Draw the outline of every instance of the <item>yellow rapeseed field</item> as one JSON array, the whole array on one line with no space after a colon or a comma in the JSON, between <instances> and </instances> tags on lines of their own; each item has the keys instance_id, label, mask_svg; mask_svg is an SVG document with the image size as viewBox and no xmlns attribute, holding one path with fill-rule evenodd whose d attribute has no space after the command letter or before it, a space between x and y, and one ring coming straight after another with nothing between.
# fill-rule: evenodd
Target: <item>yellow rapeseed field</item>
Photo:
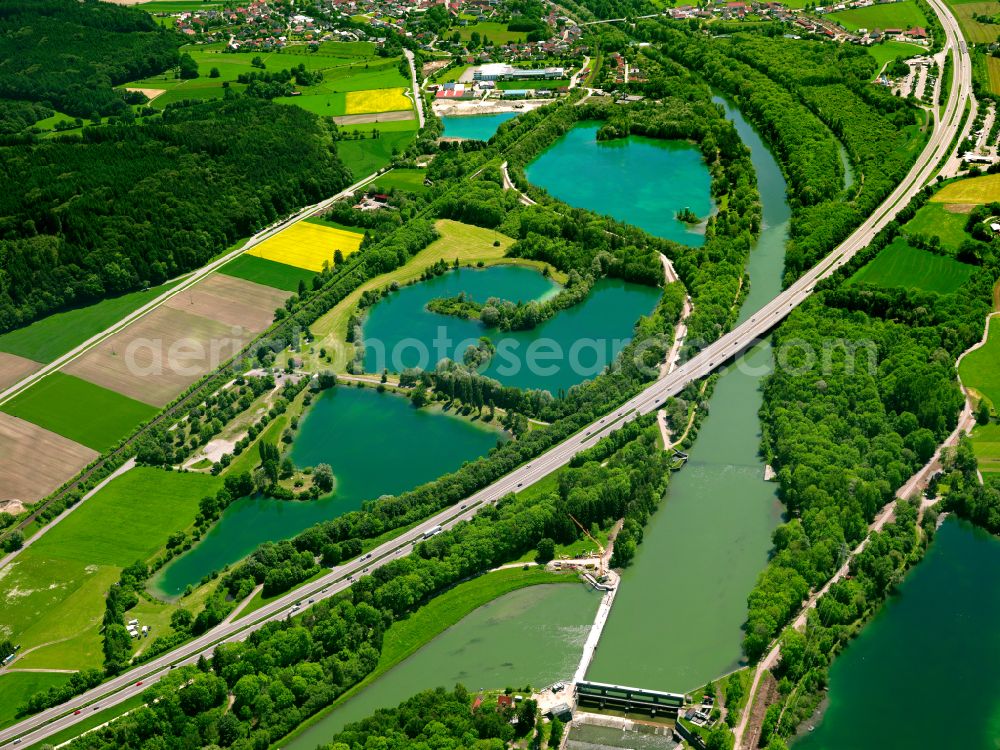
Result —
<instances>
[{"instance_id":1,"label":"yellow rapeseed field","mask_svg":"<svg viewBox=\"0 0 1000 750\"><path fill-rule=\"evenodd\" d=\"M251 255L277 262L317 272L321 271L325 260L332 264L335 251L339 249L344 257L358 250L363 238L362 234L355 233L333 227L300 221L285 230L253 247L247 252Z\"/></svg>"},{"instance_id":2,"label":"yellow rapeseed field","mask_svg":"<svg viewBox=\"0 0 1000 750\"><path fill-rule=\"evenodd\" d=\"M404 94L405 88L387 88L346 92L346 115L363 114L407 110L411 109L411 102Z\"/></svg>"}]
</instances>

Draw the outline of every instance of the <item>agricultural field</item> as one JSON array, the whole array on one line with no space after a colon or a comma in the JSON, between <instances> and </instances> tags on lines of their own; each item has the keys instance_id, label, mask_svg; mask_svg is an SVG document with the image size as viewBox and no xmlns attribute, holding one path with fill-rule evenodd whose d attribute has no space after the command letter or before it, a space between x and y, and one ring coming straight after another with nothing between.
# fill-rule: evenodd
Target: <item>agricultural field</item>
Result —
<instances>
[{"instance_id":1,"label":"agricultural field","mask_svg":"<svg viewBox=\"0 0 1000 750\"><path fill-rule=\"evenodd\" d=\"M984 204L1000 200L1000 174L991 174L960 180L948 184L934 195L930 200L937 203L964 204Z\"/></svg>"},{"instance_id":2,"label":"agricultural field","mask_svg":"<svg viewBox=\"0 0 1000 750\"><path fill-rule=\"evenodd\" d=\"M1000 321L996 318L991 319L987 344L967 354L960 363L959 372L962 382L966 387L989 402L995 414L1000 410Z\"/></svg>"},{"instance_id":3,"label":"agricultural field","mask_svg":"<svg viewBox=\"0 0 1000 750\"><path fill-rule=\"evenodd\" d=\"M176 295L156 309L100 343L65 367L64 371L147 404L162 407L200 377L231 357L255 335L272 323L274 310L287 298L287 292L229 276L215 275Z\"/></svg>"},{"instance_id":4,"label":"agricultural field","mask_svg":"<svg viewBox=\"0 0 1000 750\"><path fill-rule=\"evenodd\" d=\"M881 69L886 63L894 60L899 57L907 58L927 53L924 48L913 44L895 41L888 41L878 44L869 46L865 48L870 55L875 59Z\"/></svg>"},{"instance_id":5,"label":"agricultural field","mask_svg":"<svg viewBox=\"0 0 1000 750\"><path fill-rule=\"evenodd\" d=\"M151 406L76 377L56 371L46 376L5 403L0 407L5 413L32 423L100 453L112 447L138 425L154 416L157 410Z\"/></svg>"},{"instance_id":6,"label":"agricultural field","mask_svg":"<svg viewBox=\"0 0 1000 750\"><path fill-rule=\"evenodd\" d=\"M297 292L299 281L310 282L315 274L308 270L258 257L248 254L243 254L226 264L220 269L220 273L289 292Z\"/></svg>"},{"instance_id":7,"label":"agricultural field","mask_svg":"<svg viewBox=\"0 0 1000 750\"><path fill-rule=\"evenodd\" d=\"M900 28L904 30L916 26L926 27L927 21L923 13L917 6L914 0L904 0L900 2L882 3L862 8L854 8L827 14L826 17L839 23L850 31L855 31L860 28L871 30L875 29Z\"/></svg>"},{"instance_id":8,"label":"agricultural field","mask_svg":"<svg viewBox=\"0 0 1000 750\"><path fill-rule=\"evenodd\" d=\"M56 489L81 469L99 456L98 452L27 421L0 412L0 445L4 446L0 454L0 500L18 499L27 502L35 502Z\"/></svg>"},{"instance_id":9,"label":"agricultural field","mask_svg":"<svg viewBox=\"0 0 1000 750\"><path fill-rule=\"evenodd\" d=\"M172 287L175 281L164 285L103 300L92 305L75 308L55 313L25 326L0 335L0 351L43 363L51 362L152 300Z\"/></svg>"},{"instance_id":10,"label":"agricultural field","mask_svg":"<svg viewBox=\"0 0 1000 750\"><path fill-rule=\"evenodd\" d=\"M345 96L345 115L389 112L407 110L411 108L411 102L404 94L406 88L397 87L393 88L355 91L348 91Z\"/></svg>"},{"instance_id":11,"label":"agricultural field","mask_svg":"<svg viewBox=\"0 0 1000 750\"><path fill-rule=\"evenodd\" d=\"M515 240L495 231L443 219L436 222L436 227L441 236L403 266L365 282L315 322L310 330L317 339L314 349L326 348L333 358L333 369L343 372L350 359L350 353L344 344L348 321L364 291L382 287L393 282L403 285L418 280L425 269L439 260L451 262L457 259L460 264L471 264L481 261L488 265L510 262L532 266L541 270L544 263L505 258L505 253ZM552 275L558 281L565 281L557 274ZM498 241L500 245L494 246L494 241Z\"/></svg>"},{"instance_id":12,"label":"agricultural field","mask_svg":"<svg viewBox=\"0 0 1000 750\"><path fill-rule=\"evenodd\" d=\"M484 37L497 44L503 45L510 43L524 43L528 34L526 31L509 31L506 23L496 22L481 22L462 27L455 27L448 35L457 31L464 42L470 40L473 33L479 33L480 39Z\"/></svg>"},{"instance_id":13,"label":"agricultural field","mask_svg":"<svg viewBox=\"0 0 1000 750\"><path fill-rule=\"evenodd\" d=\"M269 53L253 52L227 53L222 43L185 46L182 50L193 58L199 67L199 78L184 80L177 78L174 70L129 83L129 87L163 89L165 93L155 98L150 105L161 109L170 103L187 99L210 99L223 97L226 86L238 91L246 86L238 82L239 75L257 72L276 72L304 65L307 71L322 73L323 80L316 85L296 87L302 96L277 98L276 102L298 106L323 116L347 115L347 92L400 88L408 86L408 80L398 71L398 58L382 58L375 56L373 44L348 42L323 42L317 52L308 52L305 47L286 49ZM410 109L412 105L408 99L400 107L397 100L392 102L395 109ZM251 64L258 56L266 67L262 71ZM217 77L212 77L213 68L218 72Z\"/></svg>"},{"instance_id":14,"label":"agricultural field","mask_svg":"<svg viewBox=\"0 0 1000 750\"><path fill-rule=\"evenodd\" d=\"M16 383L33 372L37 371L42 366L38 362L15 355L0 351L0 390L3 390Z\"/></svg>"},{"instance_id":15,"label":"agricultural field","mask_svg":"<svg viewBox=\"0 0 1000 750\"><path fill-rule=\"evenodd\" d=\"M884 287L901 287L945 294L955 292L976 272L976 267L951 258L909 246L903 239L897 238L849 280L849 284L866 283Z\"/></svg>"},{"instance_id":16,"label":"agricultural field","mask_svg":"<svg viewBox=\"0 0 1000 750\"><path fill-rule=\"evenodd\" d=\"M959 0L948 0L947 4L956 17L966 40L972 43L994 43L1000 35L1000 26L993 24L985 24L974 20L973 16L977 15L994 16L1000 15L1000 2L992 1L973 0L972 2L963 2Z\"/></svg>"},{"instance_id":17,"label":"agricultural field","mask_svg":"<svg viewBox=\"0 0 1000 750\"><path fill-rule=\"evenodd\" d=\"M987 62L987 70L989 86L990 90L995 94L1000 94L1000 58L996 58L991 55L986 58Z\"/></svg>"},{"instance_id":18,"label":"agricultural field","mask_svg":"<svg viewBox=\"0 0 1000 750\"><path fill-rule=\"evenodd\" d=\"M284 231L264 241L247 251L249 255L319 273L323 268L324 263L332 263L336 249L340 251L345 257L357 251L363 239L363 235L308 221L299 221Z\"/></svg>"},{"instance_id":19,"label":"agricultural field","mask_svg":"<svg viewBox=\"0 0 1000 750\"><path fill-rule=\"evenodd\" d=\"M375 190L388 191L394 189L417 193L426 192L430 188L423 183L427 172L422 169L395 169L378 178L372 185Z\"/></svg>"},{"instance_id":20,"label":"agricultural field","mask_svg":"<svg viewBox=\"0 0 1000 750\"><path fill-rule=\"evenodd\" d=\"M920 234L927 236L936 236L940 238L942 247L956 251L963 241L970 238L964 229L968 216L968 206L952 206L944 204L929 202L919 209L914 217L903 228L904 232Z\"/></svg>"},{"instance_id":21,"label":"agricultural field","mask_svg":"<svg viewBox=\"0 0 1000 750\"><path fill-rule=\"evenodd\" d=\"M137 560L149 561L164 548L170 534L192 527L200 498L215 492L221 484L221 479L196 473L183 474L139 467L119 477L78 508L15 559L0 581L0 597L5 615L2 628L24 646L16 663L21 667L82 669L101 665L101 650L98 629L103 613L106 591L118 578L121 569ZM163 619L163 612L152 612L156 604L140 603L144 615L157 622Z\"/></svg>"}]
</instances>

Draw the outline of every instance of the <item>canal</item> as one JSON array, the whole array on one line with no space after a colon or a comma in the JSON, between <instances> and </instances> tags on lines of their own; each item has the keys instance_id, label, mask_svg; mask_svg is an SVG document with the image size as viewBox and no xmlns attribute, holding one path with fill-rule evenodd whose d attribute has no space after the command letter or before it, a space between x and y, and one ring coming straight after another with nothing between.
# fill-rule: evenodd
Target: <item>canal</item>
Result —
<instances>
[{"instance_id":1,"label":"canal","mask_svg":"<svg viewBox=\"0 0 1000 750\"><path fill-rule=\"evenodd\" d=\"M941 527L922 561L912 570L874 618L835 661L831 669L827 710L818 726L793 744L794 750L880 750L884 748L961 748L965 750L995 750L1000 743L1000 540L960 520L948 519Z\"/></svg>"},{"instance_id":2,"label":"canal","mask_svg":"<svg viewBox=\"0 0 1000 750\"><path fill-rule=\"evenodd\" d=\"M782 515L775 484L763 482L764 464L759 454L760 432L761 380L771 368L770 346L764 341L723 372L714 389L709 408L686 466L672 477L664 503L651 520L632 566L623 573L621 588L587 676L593 680L679 692L691 690L739 666L747 596L767 561L771 534ZM742 306L740 320L745 320L780 291L790 212L786 199L784 178L769 149L738 111L718 98L751 152L762 202L762 231L749 259L750 290Z\"/></svg>"},{"instance_id":3,"label":"canal","mask_svg":"<svg viewBox=\"0 0 1000 750\"><path fill-rule=\"evenodd\" d=\"M408 399L370 389L342 385L321 394L304 416L290 454L297 467L331 464L336 480L335 492L329 497L309 502L285 501L259 497L239 499L230 505L219 520L197 545L165 567L153 581L154 589L167 596L177 596L208 573L240 560L263 542L289 538L312 525L359 508L362 502L387 494L397 494L453 470L466 461L486 454L502 434L498 430L430 409L414 409Z\"/></svg>"},{"instance_id":4,"label":"canal","mask_svg":"<svg viewBox=\"0 0 1000 750\"><path fill-rule=\"evenodd\" d=\"M544 686L573 673L601 596L591 589L574 582L531 586L502 596L476 610L291 740L282 743L283 750L313 750L317 745L325 743L348 723L367 717L380 708L396 705L420 691L440 686L451 688L459 682L473 692L481 688Z\"/></svg>"}]
</instances>

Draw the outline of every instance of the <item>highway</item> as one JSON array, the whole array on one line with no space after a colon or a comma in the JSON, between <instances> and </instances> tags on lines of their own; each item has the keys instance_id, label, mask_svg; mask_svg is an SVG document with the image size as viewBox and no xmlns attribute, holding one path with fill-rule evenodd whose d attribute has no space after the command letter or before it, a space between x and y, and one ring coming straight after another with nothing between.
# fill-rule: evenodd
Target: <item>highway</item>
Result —
<instances>
[{"instance_id":1,"label":"highway","mask_svg":"<svg viewBox=\"0 0 1000 750\"><path fill-rule=\"evenodd\" d=\"M95 710L107 708L137 694L169 672L173 666L193 663L201 654L210 654L217 643L244 640L248 634L270 621L301 612L308 604L346 590L355 578L410 552L423 535L440 525L444 530L473 517L482 507L534 483L568 463L572 457L635 418L650 413L692 381L701 379L757 342L809 296L818 281L832 274L862 249L935 174L959 128L971 91L971 62L954 17L940 0L929 0L944 27L948 43L956 54L949 100L929 140L910 172L884 203L852 235L791 286L769 302L750 319L610 413L539 456L471 496L457 507L453 506L372 551L362 558L333 568L328 574L231 623L226 623L164 655L135 668L67 702L0 731L2 747L39 742L85 718Z\"/></svg>"}]
</instances>

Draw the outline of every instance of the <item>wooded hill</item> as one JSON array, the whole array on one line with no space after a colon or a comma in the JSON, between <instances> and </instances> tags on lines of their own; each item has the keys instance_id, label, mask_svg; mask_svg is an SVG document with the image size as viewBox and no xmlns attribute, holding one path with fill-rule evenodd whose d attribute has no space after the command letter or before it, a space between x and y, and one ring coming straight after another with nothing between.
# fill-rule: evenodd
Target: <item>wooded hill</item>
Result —
<instances>
[{"instance_id":1,"label":"wooded hill","mask_svg":"<svg viewBox=\"0 0 1000 750\"><path fill-rule=\"evenodd\" d=\"M335 193L349 183L350 174L337 157L330 129L315 116L300 109L235 96L227 100L168 107L160 118L143 125L90 127L79 137L0 146L0 174L7 189L0 196L0 332L16 327L61 307L91 303L108 296L155 284L199 266L239 239L299 207Z\"/></svg>"}]
</instances>

